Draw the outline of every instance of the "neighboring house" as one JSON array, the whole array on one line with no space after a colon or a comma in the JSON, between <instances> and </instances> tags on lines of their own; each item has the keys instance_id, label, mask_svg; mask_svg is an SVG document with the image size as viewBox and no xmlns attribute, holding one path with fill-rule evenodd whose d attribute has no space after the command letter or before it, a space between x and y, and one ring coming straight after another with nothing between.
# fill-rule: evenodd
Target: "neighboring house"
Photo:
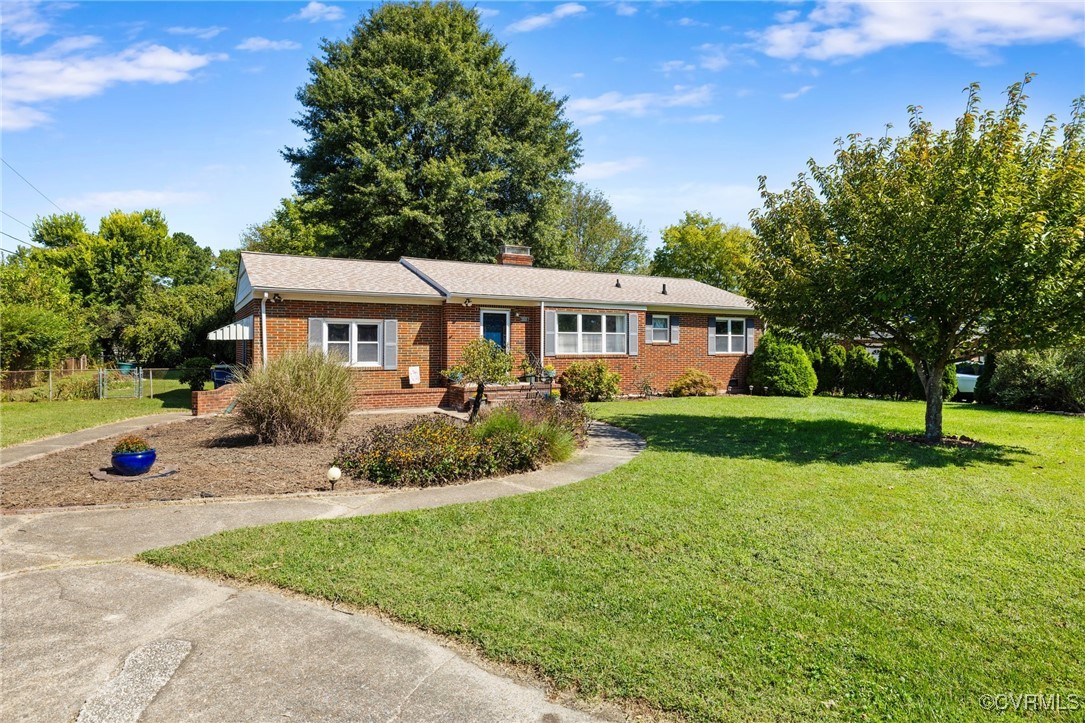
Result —
<instances>
[{"instance_id":1,"label":"neighboring house","mask_svg":"<svg viewBox=\"0 0 1085 723\"><path fill-rule=\"evenodd\" d=\"M762 328L747 298L693 280L658 277L534 268L527 247L505 246L494 264L410 258L387 262L243 252L241 256L235 301L236 322L208 335L211 339L235 340L238 362L260 364L291 348L320 348L352 368L356 407L400 407L457 403L441 371L458 363L464 345L482 335L511 350L518 362L529 353L561 372L576 360L601 359L621 375L622 393L635 393L643 379L660 391L691 367L705 371L723 387L744 389L748 361ZM220 410L225 403L209 396L197 413Z\"/></svg>"}]
</instances>

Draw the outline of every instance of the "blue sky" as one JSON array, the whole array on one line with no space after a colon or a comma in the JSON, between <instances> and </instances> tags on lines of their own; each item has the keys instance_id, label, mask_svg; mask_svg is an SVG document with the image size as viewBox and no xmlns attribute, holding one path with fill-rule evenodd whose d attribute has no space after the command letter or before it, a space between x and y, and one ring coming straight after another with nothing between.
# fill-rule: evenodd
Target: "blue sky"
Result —
<instances>
[{"instance_id":1,"label":"blue sky","mask_svg":"<svg viewBox=\"0 0 1085 723\"><path fill-rule=\"evenodd\" d=\"M963 108L965 85L979 80L986 106L1001 106L1004 87L1034 71L1029 112L1035 127L1049 113L1068 120L1072 100L1085 92L1085 4L1080 2L912 3L888 2L579 2L559 3L479 2L484 20L522 72L568 99L567 111L583 134L583 164L576 177L606 193L622 221L644 224L654 247L661 228L678 220L686 209L712 213L729 222L748 224L748 210L758 204L757 177L764 173L773 189L787 185L811 158L830 161L835 138L854 132L880 136L887 122L904 132L909 104L921 105L935 125L948 126ZM3 160L2 231L24 240L34 219L57 209L14 174L13 167L61 208L85 214L92 229L110 209L162 208L171 227L217 249L236 247L244 227L267 219L281 198L292 193L291 169L278 152L305 139L290 122L300 110L293 94L308 78L306 65L322 38L344 38L370 2L140 2L26 3L2 2ZM11 249L17 242L5 235L0 246Z\"/></svg>"}]
</instances>

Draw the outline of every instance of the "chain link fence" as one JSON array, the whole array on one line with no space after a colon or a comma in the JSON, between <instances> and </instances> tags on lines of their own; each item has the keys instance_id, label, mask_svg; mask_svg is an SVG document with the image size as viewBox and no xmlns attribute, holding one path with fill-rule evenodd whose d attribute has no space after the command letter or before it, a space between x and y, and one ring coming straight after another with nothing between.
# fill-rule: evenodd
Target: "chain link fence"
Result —
<instances>
[{"instance_id":1,"label":"chain link fence","mask_svg":"<svg viewBox=\"0 0 1085 723\"><path fill-rule=\"evenodd\" d=\"M76 370L72 369L0 371L0 400L7 402L31 402L109 399L131 399L150 398L178 390L183 386L178 380L181 370L170 368L147 368L129 365L119 367Z\"/></svg>"}]
</instances>

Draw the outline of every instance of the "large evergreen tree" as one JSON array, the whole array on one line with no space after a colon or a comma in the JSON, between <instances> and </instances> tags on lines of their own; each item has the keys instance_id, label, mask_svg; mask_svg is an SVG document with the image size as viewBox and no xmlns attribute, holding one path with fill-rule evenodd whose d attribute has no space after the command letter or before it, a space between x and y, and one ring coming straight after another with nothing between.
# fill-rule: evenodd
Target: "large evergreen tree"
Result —
<instances>
[{"instance_id":1,"label":"large evergreen tree","mask_svg":"<svg viewBox=\"0 0 1085 723\"><path fill-rule=\"evenodd\" d=\"M578 165L580 137L563 113L564 101L517 72L501 44L479 26L479 13L456 3L382 4L363 17L346 40L324 41L324 57L310 61L311 80L297 93L304 112L295 122L309 137L304 147L286 149L283 156L295 166L296 188L317 209L319 220L336 229L331 251L337 255L381 259L409 255L478 261L492 261L501 243L532 245L538 263L547 265L560 254L559 223L563 180Z\"/></svg>"},{"instance_id":2,"label":"large evergreen tree","mask_svg":"<svg viewBox=\"0 0 1085 723\"><path fill-rule=\"evenodd\" d=\"M804 174L782 193L769 192L761 179L764 208L751 214L758 237L748 292L770 321L811 333L865 336L875 332L914 363L927 395L926 437L933 441L942 437L942 376L948 364L988 351L1042 347L1085 335L1085 116L1085 98L1078 99L1060 140L1054 118L1047 118L1039 132L1030 133L1024 124L1025 102L1022 82L1009 87L1006 107L1000 111L980 111L977 85L970 88L966 109L952 130L936 131L913 107L910 133L900 138L864 139L854 135L840 142L834 163L822 166L810 161L810 179Z\"/></svg>"}]
</instances>

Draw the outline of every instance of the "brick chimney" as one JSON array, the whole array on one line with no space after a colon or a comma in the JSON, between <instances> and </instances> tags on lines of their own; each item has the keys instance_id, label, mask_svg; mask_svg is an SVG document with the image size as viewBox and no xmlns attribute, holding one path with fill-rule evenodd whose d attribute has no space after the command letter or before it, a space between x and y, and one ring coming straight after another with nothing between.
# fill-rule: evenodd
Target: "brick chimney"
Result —
<instances>
[{"instance_id":1,"label":"brick chimney","mask_svg":"<svg viewBox=\"0 0 1085 723\"><path fill-rule=\"evenodd\" d=\"M533 262L530 247L513 245L501 245L497 260L497 264L508 265L532 266Z\"/></svg>"}]
</instances>

